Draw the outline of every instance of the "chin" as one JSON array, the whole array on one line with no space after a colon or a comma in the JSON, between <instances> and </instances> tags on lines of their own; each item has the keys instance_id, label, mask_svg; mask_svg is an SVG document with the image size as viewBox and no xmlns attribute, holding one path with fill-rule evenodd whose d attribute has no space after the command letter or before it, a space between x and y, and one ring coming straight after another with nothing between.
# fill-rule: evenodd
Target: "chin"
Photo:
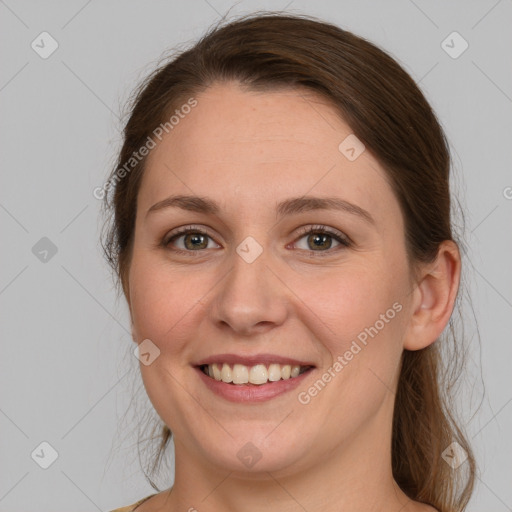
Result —
<instances>
[{"instance_id":1,"label":"chin","mask_svg":"<svg viewBox=\"0 0 512 512\"><path fill-rule=\"evenodd\" d=\"M265 428L252 436L247 428L245 433L232 437L224 436L224 443L214 440L210 446L204 444L204 437L201 443L201 451L213 466L220 470L232 472L247 477L257 477L261 475L268 479L268 472L285 474L294 472L294 468L301 466L307 456L305 443L303 443L303 435L297 432L295 436L290 437L289 431L277 436L275 432L269 435L269 429ZM301 452L296 451L298 446L302 447Z\"/></svg>"}]
</instances>

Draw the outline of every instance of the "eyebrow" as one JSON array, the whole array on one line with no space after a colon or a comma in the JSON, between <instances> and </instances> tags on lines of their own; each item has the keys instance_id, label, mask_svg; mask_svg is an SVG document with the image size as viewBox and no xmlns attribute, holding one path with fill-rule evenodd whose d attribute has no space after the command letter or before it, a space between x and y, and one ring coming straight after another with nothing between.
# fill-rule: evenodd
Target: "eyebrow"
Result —
<instances>
[{"instance_id":1,"label":"eyebrow","mask_svg":"<svg viewBox=\"0 0 512 512\"><path fill-rule=\"evenodd\" d=\"M345 212L359 217L370 224L375 224L375 221L368 211L356 205L337 197L325 197L303 196L302 197L290 198L277 204L276 211L279 217L296 214L308 211L321 210L336 210ZM218 203L211 199L204 197L189 195L173 195L158 202L149 208L146 215L167 208L178 208L189 211L206 214L217 215L220 211L220 207Z\"/></svg>"}]
</instances>

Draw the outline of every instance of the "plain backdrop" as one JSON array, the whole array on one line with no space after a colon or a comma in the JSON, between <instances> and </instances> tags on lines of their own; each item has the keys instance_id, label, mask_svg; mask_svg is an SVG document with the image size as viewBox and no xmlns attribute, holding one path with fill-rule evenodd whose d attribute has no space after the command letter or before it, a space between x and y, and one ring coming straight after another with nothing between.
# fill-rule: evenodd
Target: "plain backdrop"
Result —
<instances>
[{"instance_id":1,"label":"plain backdrop","mask_svg":"<svg viewBox=\"0 0 512 512\"><path fill-rule=\"evenodd\" d=\"M510 332L512 305L511 225L512 211L511 135L512 131L512 1L341 0L243 1L236 3L226 0L150 1L117 0L29 1L0 0L0 96L1 154L0 220L2 232L0 276L1 338L0 377L0 512L103 511L131 503L153 492L139 468L133 412L137 401L141 416L152 409L141 386L126 307L117 297L99 246L100 202L93 195L94 188L102 185L119 149L122 111L129 94L165 52L179 45L190 44L230 9L231 17L265 8L315 15L371 40L392 54L419 84L440 118L453 152L454 188L466 212L467 277L482 343L477 343L475 322L469 309L466 313L471 352L462 411L478 460L480 477L468 511L512 511L512 346Z\"/></svg>"}]
</instances>

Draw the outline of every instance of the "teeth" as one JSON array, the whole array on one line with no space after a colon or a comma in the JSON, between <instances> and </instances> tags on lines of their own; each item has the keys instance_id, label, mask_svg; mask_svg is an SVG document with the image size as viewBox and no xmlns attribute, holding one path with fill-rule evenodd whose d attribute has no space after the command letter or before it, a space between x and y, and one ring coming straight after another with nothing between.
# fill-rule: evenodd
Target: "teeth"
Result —
<instances>
[{"instance_id":1,"label":"teeth","mask_svg":"<svg viewBox=\"0 0 512 512\"><path fill-rule=\"evenodd\" d=\"M278 364L270 364L269 366L268 373L268 377L269 381L277 381L281 379L281 366Z\"/></svg>"},{"instance_id":2,"label":"teeth","mask_svg":"<svg viewBox=\"0 0 512 512\"><path fill-rule=\"evenodd\" d=\"M234 364L233 369L233 383L236 384L244 384L248 383L249 379L249 372L248 367L240 364Z\"/></svg>"},{"instance_id":3,"label":"teeth","mask_svg":"<svg viewBox=\"0 0 512 512\"><path fill-rule=\"evenodd\" d=\"M253 384L265 384L268 380L268 372L266 366L259 364L254 366L250 368L248 380Z\"/></svg>"},{"instance_id":4,"label":"teeth","mask_svg":"<svg viewBox=\"0 0 512 512\"><path fill-rule=\"evenodd\" d=\"M216 364L214 365L212 365L213 371L213 375L214 379L218 381L222 380L222 373L221 371Z\"/></svg>"},{"instance_id":5,"label":"teeth","mask_svg":"<svg viewBox=\"0 0 512 512\"><path fill-rule=\"evenodd\" d=\"M282 365L273 363L267 366L263 364L257 364L251 367L240 364L234 364L232 367L226 363L220 365L215 363L204 367L204 373L218 381L222 381L226 383L241 384L245 384L250 383L255 385L259 385L268 383L297 377L308 368L297 365Z\"/></svg>"},{"instance_id":6,"label":"teeth","mask_svg":"<svg viewBox=\"0 0 512 512\"><path fill-rule=\"evenodd\" d=\"M230 383L233 380L231 368L226 364L224 363L222 367L221 374L221 380L226 383ZM217 366L216 364L213 366ZM210 364L208 367L209 368Z\"/></svg>"}]
</instances>

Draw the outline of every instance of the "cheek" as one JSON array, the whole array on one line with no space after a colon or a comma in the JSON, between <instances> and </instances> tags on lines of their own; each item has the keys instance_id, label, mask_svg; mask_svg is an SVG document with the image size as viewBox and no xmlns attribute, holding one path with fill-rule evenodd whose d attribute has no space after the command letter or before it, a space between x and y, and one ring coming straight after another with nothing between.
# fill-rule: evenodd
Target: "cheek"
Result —
<instances>
[{"instance_id":1,"label":"cheek","mask_svg":"<svg viewBox=\"0 0 512 512\"><path fill-rule=\"evenodd\" d=\"M323 367L318 373L317 380L310 382L299 390L298 400L306 412L317 418L324 418L318 436L318 443L328 451L331 445L323 439L335 439L348 437L378 413L385 402L395 396L389 391L394 389L402 350L401 339L404 326L405 308L403 304L403 286L401 274L393 274L368 261L364 264L337 269L321 280L301 280L300 297L310 297L306 304L313 312L308 327L312 330L324 354Z\"/></svg>"},{"instance_id":2,"label":"cheek","mask_svg":"<svg viewBox=\"0 0 512 512\"><path fill-rule=\"evenodd\" d=\"M326 328L331 346L343 349L347 340L353 340L358 338L364 341L369 328L373 334L375 330L370 328L375 327L379 333L395 333L400 330L401 322L394 321L399 317L398 309L402 310L403 288L398 279L387 273L372 271L370 265L363 268L352 268L331 273L328 278L321 280L316 279L309 283L303 280L300 286L304 287L302 296L309 298L304 303L313 310Z\"/></svg>"},{"instance_id":3,"label":"cheek","mask_svg":"<svg viewBox=\"0 0 512 512\"><path fill-rule=\"evenodd\" d=\"M161 337L157 334L165 328L169 329L169 321L172 313L178 305L178 301L174 304L170 302L175 295L171 293L166 293L164 301L163 290L165 289L164 285L159 278L159 273L155 272L153 268L145 266L143 263L134 262L130 277L130 294L132 298L132 320L136 329L139 340L147 338L154 339Z\"/></svg>"},{"instance_id":4,"label":"cheek","mask_svg":"<svg viewBox=\"0 0 512 512\"><path fill-rule=\"evenodd\" d=\"M188 430L183 426L193 422L193 418L186 417L191 406L182 406L190 399L183 389L183 383L187 377L188 365L193 356L190 340L197 332L198 326L204 316L204 307L200 301L211 287L205 283L204 272L201 279L189 271L171 271L149 257L145 258L134 254L130 271L130 286L132 318L137 343L149 338L160 350L159 356L149 365L140 364L141 375L149 398L162 420L176 433ZM181 415L187 419L181 420Z\"/></svg>"},{"instance_id":5,"label":"cheek","mask_svg":"<svg viewBox=\"0 0 512 512\"><path fill-rule=\"evenodd\" d=\"M311 281L309 305L320 321L315 321L318 328L315 333L326 353L326 357L323 377L333 383L328 385L329 390L318 402L319 408L328 407L344 416L347 409L357 405L359 411L352 420L357 423L359 415L364 416L377 408L389 390L394 388L402 351L402 339L406 323L405 286L405 274L385 272L377 266L365 265L360 267L354 266L348 271L333 272L330 278L315 284Z\"/></svg>"},{"instance_id":6,"label":"cheek","mask_svg":"<svg viewBox=\"0 0 512 512\"><path fill-rule=\"evenodd\" d=\"M191 330L196 329L204 316L204 309L203 302L214 283L210 283L207 273L191 273L190 269L170 270L165 263L134 254L130 271L130 288L132 319L136 336L138 342L148 338L156 344L163 353L176 353L183 349L183 345L189 340Z\"/></svg>"}]
</instances>

